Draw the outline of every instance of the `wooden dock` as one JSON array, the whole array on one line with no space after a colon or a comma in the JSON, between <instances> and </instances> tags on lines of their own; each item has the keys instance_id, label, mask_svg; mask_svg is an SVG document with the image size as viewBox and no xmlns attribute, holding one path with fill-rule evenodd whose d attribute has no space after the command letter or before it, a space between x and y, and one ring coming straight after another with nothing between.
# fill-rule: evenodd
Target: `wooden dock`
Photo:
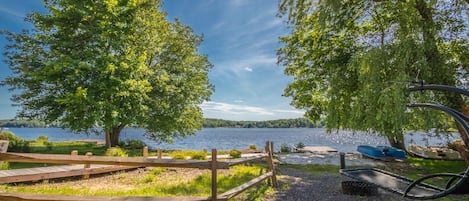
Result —
<instances>
[{"instance_id":1,"label":"wooden dock","mask_svg":"<svg viewBox=\"0 0 469 201\"><path fill-rule=\"evenodd\" d=\"M4 170L0 171L0 183L8 183L23 182L44 180L47 179L62 178L78 176L84 176L125 170L134 169L138 167L132 166L106 165L92 165L88 168L84 168L84 165L60 165L58 166L53 166L32 168L28 168L8 170Z\"/></svg>"},{"instance_id":2,"label":"wooden dock","mask_svg":"<svg viewBox=\"0 0 469 201\"><path fill-rule=\"evenodd\" d=\"M306 146L302 148L297 148L297 151L307 152L316 153L324 153L337 152L337 150L333 148L326 146Z\"/></svg>"}]
</instances>

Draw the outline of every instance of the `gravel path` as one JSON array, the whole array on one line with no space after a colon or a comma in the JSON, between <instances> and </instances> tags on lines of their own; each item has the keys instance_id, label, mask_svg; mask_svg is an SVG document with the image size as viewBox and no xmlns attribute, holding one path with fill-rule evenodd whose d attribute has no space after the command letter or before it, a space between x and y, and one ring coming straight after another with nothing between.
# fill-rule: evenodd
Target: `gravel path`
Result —
<instances>
[{"instance_id":1,"label":"gravel path","mask_svg":"<svg viewBox=\"0 0 469 201\"><path fill-rule=\"evenodd\" d=\"M339 174L331 173L326 173L319 176L315 176L301 170L279 166L279 174L278 178L280 182L279 190L274 194L264 199L264 201L398 201L409 200L385 191L380 188L377 195L371 196L347 195L342 193L341 182L349 179L343 177Z\"/></svg>"}]
</instances>

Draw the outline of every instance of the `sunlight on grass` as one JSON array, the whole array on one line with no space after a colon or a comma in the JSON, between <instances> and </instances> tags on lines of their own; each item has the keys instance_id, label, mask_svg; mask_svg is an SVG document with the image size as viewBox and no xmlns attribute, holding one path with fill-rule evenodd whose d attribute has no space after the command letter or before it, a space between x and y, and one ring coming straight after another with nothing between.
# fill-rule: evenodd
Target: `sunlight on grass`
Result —
<instances>
[{"instance_id":1,"label":"sunlight on grass","mask_svg":"<svg viewBox=\"0 0 469 201\"><path fill-rule=\"evenodd\" d=\"M208 170L200 173L200 175L192 179L188 180L179 172L169 171L165 168L154 168L147 171L139 178L133 178L129 177L124 173L117 173L101 180L104 184L97 185L91 184L80 184L65 182L57 182L57 183L45 181L40 183L28 185L24 184L14 185L0 185L0 191L7 192L21 192L26 193L49 194L89 195L100 196L211 196L211 174ZM220 171L217 180L217 193L222 193L249 181L259 175L263 167L258 165L248 166L239 165L233 167L226 171ZM254 195L259 194L263 192L247 192ZM269 191L269 188L264 188L264 192ZM113 185L105 185L107 183Z\"/></svg>"},{"instance_id":2,"label":"sunlight on grass","mask_svg":"<svg viewBox=\"0 0 469 201\"><path fill-rule=\"evenodd\" d=\"M441 172L456 173L464 172L467 166L465 162L461 160L434 160L411 157L406 161L410 164L415 167L416 167L416 169L424 171L424 173L436 173Z\"/></svg>"},{"instance_id":3,"label":"sunlight on grass","mask_svg":"<svg viewBox=\"0 0 469 201\"><path fill-rule=\"evenodd\" d=\"M70 154L72 150L77 150L79 155L83 155L88 152L92 152L95 155L103 155L105 152L106 148L103 146L97 145L96 143L86 142L48 142L48 144L44 144L43 142L38 141L34 141L30 143L31 153L57 154Z\"/></svg>"},{"instance_id":4,"label":"sunlight on grass","mask_svg":"<svg viewBox=\"0 0 469 201\"><path fill-rule=\"evenodd\" d=\"M404 169L394 169L397 173L412 179L417 179L427 175L438 173L456 173L456 174L464 172L466 170L467 166L465 162L461 160L437 160L417 158L413 157L409 157L406 162L408 163L409 167ZM435 178L428 179L422 182L429 184L437 186L443 188L445 188L448 181L451 177L433 177Z\"/></svg>"}]
</instances>

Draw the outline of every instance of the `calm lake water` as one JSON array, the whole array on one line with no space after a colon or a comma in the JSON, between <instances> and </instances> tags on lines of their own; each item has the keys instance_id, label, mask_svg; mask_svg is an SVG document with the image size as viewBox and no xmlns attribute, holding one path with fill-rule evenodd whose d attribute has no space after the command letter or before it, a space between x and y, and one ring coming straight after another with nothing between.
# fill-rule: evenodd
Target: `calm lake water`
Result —
<instances>
[{"instance_id":1,"label":"calm lake water","mask_svg":"<svg viewBox=\"0 0 469 201\"><path fill-rule=\"evenodd\" d=\"M175 149L193 149L198 150L215 148L220 150L241 149L246 149L251 144L256 144L257 148L263 148L266 141L273 141L275 150L278 151L282 144L294 145L300 142L307 146L328 146L336 149L342 152L356 152L356 147L363 144L372 145L387 145L389 144L386 138L373 134L348 131L342 131L327 133L325 129L321 128L290 128L280 129L258 128L208 128L198 131L196 135L181 139L176 139L173 144L158 144L148 139L143 136L144 130L136 128L126 128L121 133L120 140L127 140L134 139L144 141L150 148ZM49 141L62 141L92 139L104 139L104 135L89 135L73 133L69 131L58 128L9 128L13 133L22 138L34 140L41 135L45 135L49 137ZM406 135L406 144L411 141L421 145L442 145L446 143L447 139L433 138L429 138L423 133L415 133L410 135Z\"/></svg>"}]
</instances>

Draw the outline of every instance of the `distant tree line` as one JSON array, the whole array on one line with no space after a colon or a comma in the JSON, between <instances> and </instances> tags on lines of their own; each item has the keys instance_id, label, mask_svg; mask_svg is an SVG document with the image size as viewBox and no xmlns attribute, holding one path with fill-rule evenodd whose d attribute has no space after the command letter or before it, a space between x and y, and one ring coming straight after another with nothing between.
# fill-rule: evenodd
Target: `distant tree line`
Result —
<instances>
[{"instance_id":1,"label":"distant tree line","mask_svg":"<svg viewBox=\"0 0 469 201\"><path fill-rule=\"evenodd\" d=\"M284 119L264 121L236 121L217 119L206 118L203 125L206 128L226 127L229 128L309 128L322 127L322 123L314 124L306 118Z\"/></svg>"},{"instance_id":2,"label":"distant tree line","mask_svg":"<svg viewBox=\"0 0 469 201\"><path fill-rule=\"evenodd\" d=\"M37 127L47 127L47 126L44 122L37 120L21 120L7 119L5 120L0 120L0 127L26 127L30 128Z\"/></svg>"},{"instance_id":3,"label":"distant tree line","mask_svg":"<svg viewBox=\"0 0 469 201\"><path fill-rule=\"evenodd\" d=\"M308 128L323 127L322 123L313 124L309 120L305 118L290 119L286 119L263 121L235 121L218 119L204 118L203 128L215 128L219 127L234 128ZM60 123L47 124L44 122L37 120L8 119L0 120L0 127L23 127L28 128L51 127L61 127Z\"/></svg>"}]
</instances>

